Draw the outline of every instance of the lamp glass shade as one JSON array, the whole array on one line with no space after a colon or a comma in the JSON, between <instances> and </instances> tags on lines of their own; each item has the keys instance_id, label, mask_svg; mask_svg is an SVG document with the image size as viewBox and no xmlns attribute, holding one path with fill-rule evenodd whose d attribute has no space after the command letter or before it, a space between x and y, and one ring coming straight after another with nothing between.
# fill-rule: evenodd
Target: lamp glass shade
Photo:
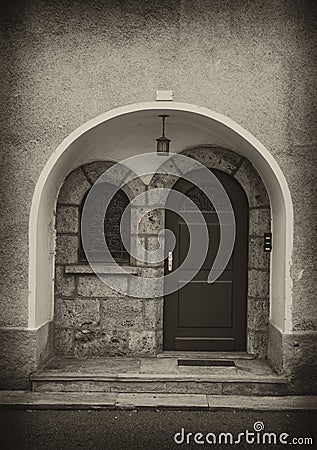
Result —
<instances>
[{"instance_id":1,"label":"lamp glass shade","mask_svg":"<svg viewBox=\"0 0 317 450\"><path fill-rule=\"evenodd\" d=\"M171 141L167 138L163 136L155 140L157 140L157 154L169 154L169 145Z\"/></svg>"}]
</instances>

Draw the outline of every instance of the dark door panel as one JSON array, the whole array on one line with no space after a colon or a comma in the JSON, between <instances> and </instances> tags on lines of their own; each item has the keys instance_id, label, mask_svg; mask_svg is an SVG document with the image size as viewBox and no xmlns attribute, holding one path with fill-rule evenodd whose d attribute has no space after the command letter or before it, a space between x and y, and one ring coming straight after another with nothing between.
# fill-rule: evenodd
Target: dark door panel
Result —
<instances>
[{"instance_id":1,"label":"dark door panel","mask_svg":"<svg viewBox=\"0 0 317 450\"><path fill-rule=\"evenodd\" d=\"M199 328L210 328L215 327L232 328L232 281L222 281L209 284L205 281L192 281L178 292L178 328L190 327Z\"/></svg>"},{"instance_id":2,"label":"dark door panel","mask_svg":"<svg viewBox=\"0 0 317 450\"><path fill-rule=\"evenodd\" d=\"M248 246L248 205L246 197L240 185L231 176L219 171L213 171L225 188L231 201L234 210L236 223L236 239L232 255L226 269L216 282L209 284L207 278L219 248L220 228L217 214L199 189L187 183L185 195L190 196L201 209L208 229L209 240L206 258L197 274L190 277L191 281L187 285L182 281L186 279L184 270L180 270L178 291L165 296L164 311L164 348L170 350L223 351L241 351L246 349L247 262ZM173 255L173 270L180 267L187 255L189 247L189 233L187 225L181 217L174 212L166 210L166 225L176 236L176 245ZM198 228L202 226L189 220L190 225ZM187 267L186 275L192 271L196 267ZM185 186L180 182L173 187L177 190L178 186Z\"/></svg>"}]
</instances>

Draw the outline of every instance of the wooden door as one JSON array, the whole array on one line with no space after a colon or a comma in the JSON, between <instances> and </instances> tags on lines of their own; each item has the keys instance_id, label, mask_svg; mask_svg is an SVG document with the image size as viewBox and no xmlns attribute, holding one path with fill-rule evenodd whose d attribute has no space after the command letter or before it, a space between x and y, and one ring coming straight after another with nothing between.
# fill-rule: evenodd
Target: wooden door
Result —
<instances>
[{"instance_id":1,"label":"wooden door","mask_svg":"<svg viewBox=\"0 0 317 450\"><path fill-rule=\"evenodd\" d=\"M183 180L177 182L173 189L181 191L195 203L203 213L208 228L209 238L209 245L205 262L195 277L186 285L175 292L165 296L164 309L164 350L197 351L241 351L246 350L247 280L248 230L248 203L244 191L236 180L229 175L217 170L212 171L221 182L229 197L233 207L236 223L236 238L232 256L223 274L212 284L207 283L207 278L219 246L220 228L217 214L205 194L198 188ZM166 209L166 227L172 231L176 238L176 244L173 254L173 270L180 266L188 251L189 239L189 234L187 226L179 215L172 211ZM183 272L180 269L179 282L181 286ZM165 270L167 274L168 265L166 260Z\"/></svg>"}]
</instances>

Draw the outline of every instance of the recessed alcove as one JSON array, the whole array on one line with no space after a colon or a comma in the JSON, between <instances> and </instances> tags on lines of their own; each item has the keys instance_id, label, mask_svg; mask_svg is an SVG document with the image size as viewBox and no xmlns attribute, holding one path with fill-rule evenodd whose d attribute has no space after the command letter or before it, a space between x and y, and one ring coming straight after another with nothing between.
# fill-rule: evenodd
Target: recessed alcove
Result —
<instances>
[{"instance_id":1,"label":"recessed alcove","mask_svg":"<svg viewBox=\"0 0 317 450\"><path fill-rule=\"evenodd\" d=\"M168 134L171 139L174 152L203 148L225 149L234 153L236 158L241 157L245 162L238 167L234 166L232 174L245 190L249 200L251 222L262 226L267 220L261 215L266 213L261 209L271 210L271 230L273 234L273 249L270 257L260 252L251 252L249 259L252 265L249 269L249 289L252 289L253 296L267 301L249 305L249 330L253 327L261 334L256 320L263 318L262 323L267 323L268 313L270 323L263 335L263 345L253 344L253 352L257 348L262 349L262 355L267 354L265 347L269 345L269 358L279 371L283 365L283 333L289 332L292 326L291 309L291 293L290 260L293 238L293 219L291 198L285 177L271 154L251 134L229 119L210 110L192 105L173 102L155 102L126 106L110 111L80 127L66 138L49 160L40 177L34 193L30 218L30 245L29 328L51 330L54 313L54 270L55 224L54 215L58 193L66 177L79 167L97 161L118 161L137 154L153 151L153 143L159 132L157 125L157 114L170 114ZM265 203L265 208L257 208L250 200L257 200L252 191L254 184L244 185L244 179L252 176L252 172L258 174L255 183L258 187L265 186L269 201ZM252 225L253 235L249 248L261 246L261 232ZM219 154L209 152L209 159L216 161L222 160ZM79 183L80 189L87 190L91 184L83 178L83 185ZM140 180L144 184L151 184L151 176ZM146 238L146 246L155 243L152 238ZM44 356L45 343L41 343L42 360ZM55 273L56 281L61 274L60 267ZM51 334L43 331L49 342ZM159 270L154 268L144 268L148 276L148 270ZM155 220L160 224L159 213ZM66 267L76 262L65 263ZM270 269L266 258L270 258ZM232 166L232 160L225 166ZM150 168L142 167L142 172ZM253 309L258 314L250 314ZM76 275L68 274L70 278ZM73 282L69 282L70 289ZM251 317L258 317L255 321Z\"/></svg>"},{"instance_id":2,"label":"recessed alcove","mask_svg":"<svg viewBox=\"0 0 317 450\"><path fill-rule=\"evenodd\" d=\"M93 183L113 162L96 161L77 168L68 175L61 189L57 202L56 222L57 226L56 267L54 312L55 350L58 355L78 357L101 356L143 355L154 356L163 350L163 298L154 299L132 298L114 291L102 283L89 265L83 260L80 231L80 219L82 205ZM269 253L263 252L263 234L271 230L271 217L269 201L264 185L253 166L244 158L229 150L209 145L202 145L184 151L183 154L198 161L209 168L223 171L236 179L245 191L249 205L249 237L248 241L249 261L248 265L249 283L247 298L247 350L258 357L266 358L268 346L269 302ZM160 230L164 228L164 214L157 214L155 222L145 217L139 238L147 250L151 250ZM174 180L161 174L154 177L148 187L139 179L135 179L132 186L123 187L131 198L136 194L160 187L173 188ZM155 276L153 264L131 259L120 266L128 273L139 276ZM109 222L105 216L105 232L114 235L114 230L118 231L113 214ZM108 277L121 277L123 284L125 275L118 273L116 266L107 265L106 269ZM117 256L118 263L122 264L121 256ZM155 270L163 270L162 263ZM115 206L120 212L120 205Z\"/></svg>"}]
</instances>

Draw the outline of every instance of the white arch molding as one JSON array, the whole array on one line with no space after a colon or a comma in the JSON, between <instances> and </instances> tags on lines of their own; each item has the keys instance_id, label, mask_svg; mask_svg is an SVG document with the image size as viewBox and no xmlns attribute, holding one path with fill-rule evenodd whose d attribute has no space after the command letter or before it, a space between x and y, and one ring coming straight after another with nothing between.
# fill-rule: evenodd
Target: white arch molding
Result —
<instances>
[{"instance_id":1,"label":"white arch molding","mask_svg":"<svg viewBox=\"0 0 317 450\"><path fill-rule=\"evenodd\" d=\"M161 131L157 115L164 112L169 114L168 134L172 139L173 151L177 152L192 144L215 143L232 150L249 160L259 173L267 189L271 204L273 240L273 250L271 255L270 322L284 334L292 330L291 306L292 302L292 283L290 273L293 238L293 210L290 192L285 178L279 166L269 151L250 133L230 119L206 108L185 103L165 102L146 102L123 106L107 112L85 123L69 135L58 147L50 157L43 170L36 185L32 201L29 225L29 312L28 329L37 329L53 319L54 297L53 293L54 247L54 214L57 196L62 183L70 171L85 163L100 159L114 159L119 160L131 156L130 149L134 146L138 153L155 150L155 139Z\"/></svg>"}]
</instances>

